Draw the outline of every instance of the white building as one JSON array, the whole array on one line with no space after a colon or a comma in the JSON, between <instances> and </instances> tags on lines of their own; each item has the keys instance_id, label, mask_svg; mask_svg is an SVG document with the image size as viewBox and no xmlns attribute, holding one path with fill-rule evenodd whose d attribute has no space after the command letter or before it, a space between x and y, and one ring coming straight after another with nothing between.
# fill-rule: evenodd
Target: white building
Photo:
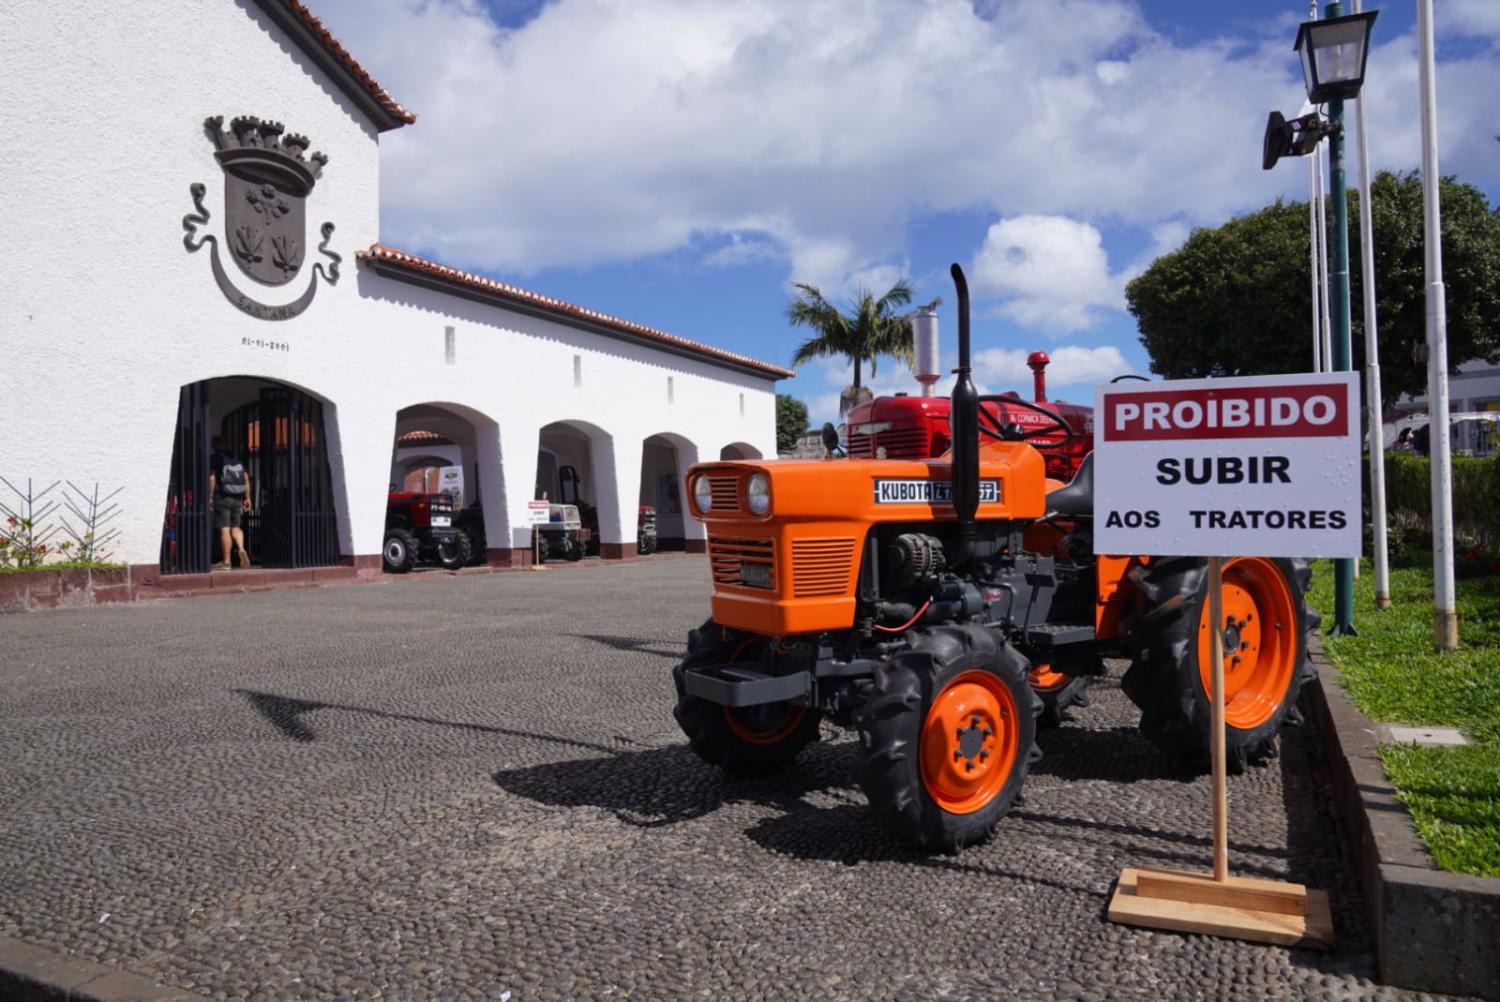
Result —
<instances>
[{"instance_id":1,"label":"white building","mask_svg":"<svg viewBox=\"0 0 1500 1002\"><path fill-rule=\"evenodd\" d=\"M572 493L594 506L605 559L634 554L638 503L658 504L663 547L702 548L702 528L681 514L681 473L700 458L774 456L774 383L790 371L402 253L379 243L379 135L415 122L297 0L157 0L144 4L10 0L0 13L0 92L9 115L9 141L0 146L0 216L10 254L0 298L0 474L17 484L62 481L125 488L116 559L167 573L205 570L209 528L204 495L208 437L221 433L250 463L256 492L251 551L265 566L379 565L389 488L423 465L461 466L466 503L481 510L489 563L519 562L528 545L527 500Z\"/></svg>"},{"instance_id":2,"label":"white building","mask_svg":"<svg viewBox=\"0 0 1500 1002\"><path fill-rule=\"evenodd\" d=\"M1500 452L1500 368L1479 359L1462 364L1449 379L1449 406L1451 425L1451 446L1455 453L1484 457ZM1387 446L1392 444L1401 430L1407 427L1421 428L1429 424L1429 404L1426 394L1414 398L1402 397L1393 407L1388 407L1383 425L1384 438Z\"/></svg>"}]
</instances>

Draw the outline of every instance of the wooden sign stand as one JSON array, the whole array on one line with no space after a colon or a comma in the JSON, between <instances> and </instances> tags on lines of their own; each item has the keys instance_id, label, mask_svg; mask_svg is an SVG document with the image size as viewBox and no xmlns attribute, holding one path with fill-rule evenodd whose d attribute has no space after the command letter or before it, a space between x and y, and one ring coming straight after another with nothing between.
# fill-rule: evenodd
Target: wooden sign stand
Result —
<instances>
[{"instance_id":1,"label":"wooden sign stand","mask_svg":"<svg viewBox=\"0 0 1500 1002\"><path fill-rule=\"evenodd\" d=\"M1276 881L1231 877L1228 872L1223 649L1222 557L1209 557L1208 562L1208 594L1212 669L1211 688L1212 720L1213 874L1130 868L1123 869L1107 912L1110 922L1175 931L1200 933L1281 945L1332 950L1334 938L1327 892Z\"/></svg>"}]
</instances>

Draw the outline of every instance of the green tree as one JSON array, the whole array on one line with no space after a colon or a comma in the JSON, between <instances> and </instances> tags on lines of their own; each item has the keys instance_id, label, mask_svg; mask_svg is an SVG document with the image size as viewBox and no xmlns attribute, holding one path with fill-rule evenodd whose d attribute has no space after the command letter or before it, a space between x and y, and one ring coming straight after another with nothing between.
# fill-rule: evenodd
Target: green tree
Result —
<instances>
[{"instance_id":1,"label":"green tree","mask_svg":"<svg viewBox=\"0 0 1500 1002\"><path fill-rule=\"evenodd\" d=\"M896 313L897 308L908 305L912 295L910 285L903 279L878 299L869 290L859 290L846 313L828 302L816 286L796 282L799 293L787 306L788 322L795 327L806 327L816 333L798 348L791 361L794 366L802 365L820 357L841 356L853 361L853 389L857 394L862 385L862 364L868 361L872 377L876 374L877 359L883 355L911 363L913 355L913 337L910 313Z\"/></svg>"},{"instance_id":2,"label":"green tree","mask_svg":"<svg viewBox=\"0 0 1500 1002\"><path fill-rule=\"evenodd\" d=\"M790 453L806 433L808 425L808 411L805 403L789 395L777 393L776 398L776 436L778 453Z\"/></svg>"},{"instance_id":3,"label":"green tree","mask_svg":"<svg viewBox=\"0 0 1500 1002\"><path fill-rule=\"evenodd\" d=\"M1311 371L1308 203L1280 201L1217 227L1195 229L1181 248L1160 257L1126 287L1126 298L1155 373L1172 379ZM1383 399L1425 392L1425 286L1421 180L1418 173L1380 172L1372 183L1379 343ZM1443 254L1447 296L1449 361L1453 368L1474 358L1500 362L1500 217L1477 188L1446 177L1441 181ZM1359 192L1350 191L1351 305L1354 366L1364 365L1362 287L1358 257L1363 221Z\"/></svg>"}]
</instances>

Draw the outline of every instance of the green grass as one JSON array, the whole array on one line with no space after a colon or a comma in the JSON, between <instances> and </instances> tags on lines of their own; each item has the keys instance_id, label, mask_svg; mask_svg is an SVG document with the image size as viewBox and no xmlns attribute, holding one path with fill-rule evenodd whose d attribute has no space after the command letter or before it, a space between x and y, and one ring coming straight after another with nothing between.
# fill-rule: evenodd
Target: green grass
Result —
<instances>
[{"instance_id":1,"label":"green grass","mask_svg":"<svg viewBox=\"0 0 1500 1002\"><path fill-rule=\"evenodd\" d=\"M1324 637L1324 643L1354 701L1373 721L1456 726L1474 743L1460 748L1422 748L1406 745L1383 745L1381 759L1441 869L1500 877L1500 575L1459 580L1460 651L1445 656L1432 653L1431 563L1391 569L1392 609L1375 610L1373 570L1366 561L1356 584L1355 615L1356 637ZM1317 563L1309 602L1323 612L1325 628L1332 624L1332 569L1327 561Z\"/></svg>"}]
</instances>

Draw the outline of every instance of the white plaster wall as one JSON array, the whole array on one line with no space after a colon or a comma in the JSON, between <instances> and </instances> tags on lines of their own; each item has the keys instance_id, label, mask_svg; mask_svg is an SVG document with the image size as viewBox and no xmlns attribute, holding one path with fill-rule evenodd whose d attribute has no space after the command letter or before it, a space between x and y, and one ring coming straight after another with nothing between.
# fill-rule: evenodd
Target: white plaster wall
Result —
<instances>
[{"instance_id":1,"label":"white plaster wall","mask_svg":"<svg viewBox=\"0 0 1500 1002\"><path fill-rule=\"evenodd\" d=\"M0 282L0 333L5 347L0 404L0 476L124 486L118 560L152 564L157 558L179 386L206 378L239 375L272 379L303 388L326 401L343 553L375 554L380 547L397 412L410 405L438 401L469 409L482 419L475 436L490 546L525 545L524 510L534 482L539 428L552 421L575 420L597 427L593 472L605 542L633 541L643 438L661 432L679 437L709 460L727 443L744 442L774 456L774 385L772 381L381 278L355 263L355 253L378 239L378 135L346 99L248 0L154 0L149 5L11 0L0 8L0 95L11 140L0 145L0 226L11 254ZM229 304L211 277L208 247L190 255L181 244L191 182L208 185L209 232L223 237L223 177L201 125L206 116L243 114L278 120L331 158L306 205L309 237L325 219L337 225L330 247L344 257L340 283L320 288L309 310L288 322L257 321ZM239 286L267 303L289 302L305 288L315 253L285 290L258 288L224 260ZM457 364L444 361L444 326L456 328ZM574 386L573 355L582 356L582 385ZM713 331L684 331L686 335L712 342Z\"/></svg>"}]
</instances>

